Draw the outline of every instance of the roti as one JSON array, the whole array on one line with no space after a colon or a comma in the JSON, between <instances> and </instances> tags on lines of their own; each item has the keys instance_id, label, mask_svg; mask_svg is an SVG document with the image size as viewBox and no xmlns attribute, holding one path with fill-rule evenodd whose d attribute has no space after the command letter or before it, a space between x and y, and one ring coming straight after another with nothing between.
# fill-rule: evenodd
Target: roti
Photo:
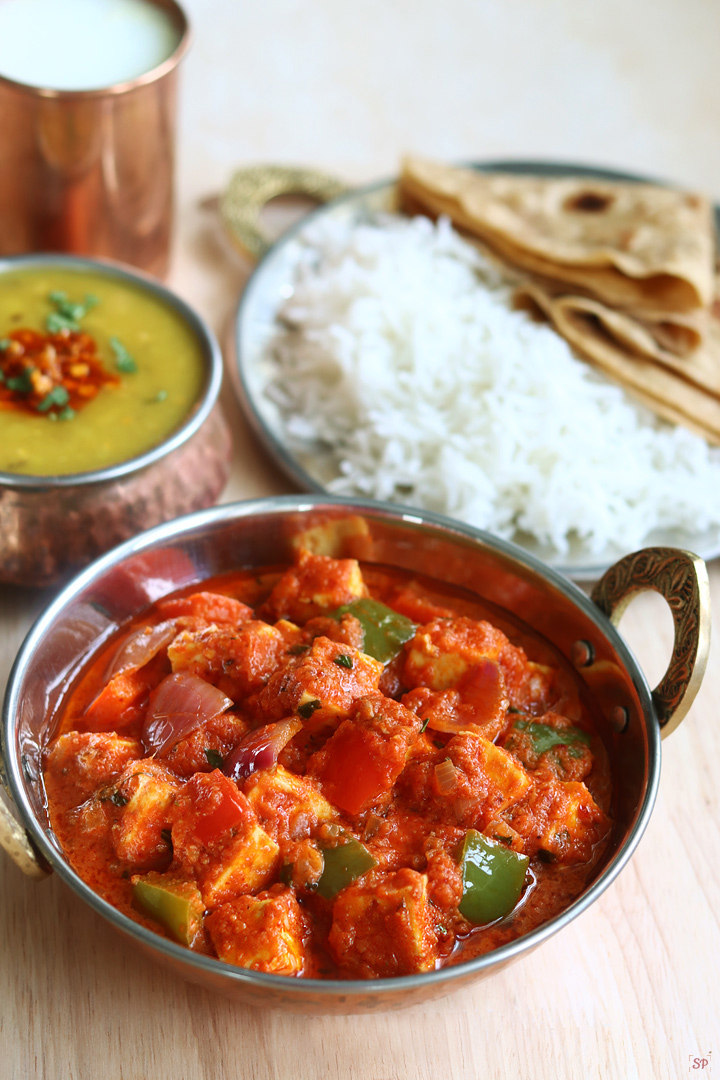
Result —
<instances>
[{"instance_id":1,"label":"roti","mask_svg":"<svg viewBox=\"0 0 720 1080\"><path fill-rule=\"evenodd\" d=\"M638 334L630 319L619 323L614 312L589 299L567 295L553 295L533 282L527 282L517 287L514 295L519 306L535 305L576 351L665 419L682 424L711 442L720 445L720 320L712 315L706 341L684 361L673 354L651 357L636 347Z\"/></svg>"},{"instance_id":2,"label":"roti","mask_svg":"<svg viewBox=\"0 0 720 1080\"><path fill-rule=\"evenodd\" d=\"M506 263L527 273L570 286L613 307L661 315L665 312L687 313L708 306L713 298L715 238L711 204L704 196L649 184L612 182L573 177L552 178L493 173L451 167L410 156L403 163L399 185L401 207L435 216L448 215L455 226L488 244Z\"/></svg>"}]
</instances>

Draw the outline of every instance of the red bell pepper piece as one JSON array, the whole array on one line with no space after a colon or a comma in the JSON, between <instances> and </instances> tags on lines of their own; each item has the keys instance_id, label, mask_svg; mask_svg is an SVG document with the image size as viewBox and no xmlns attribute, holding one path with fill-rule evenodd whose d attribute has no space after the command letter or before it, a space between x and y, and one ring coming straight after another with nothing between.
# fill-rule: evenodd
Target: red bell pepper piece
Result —
<instances>
[{"instance_id":1,"label":"red bell pepper piece","mask_svg":"<svg viewBox=\"0 0 720 1080\"><path fill-rule=\"evenodd\" d=\"M247 817L248 805L244 797L233 782L216 769L211 773L197 774L187 783L186 790L191 796L195 813L195 820L192 826L192 832L203 845L210 846L239 825Z\"/></svg>"},{"instance_id":2,"label":"red bell pepper piece","mask_svg":"<svg viewBox=\"0 0 720 1080\"><path fill-rule=\"evenodd\" d=\"M372 734L349 721L345 721L326 744L322 768L317 774L327 798L342 810L354 815L359 814L392 786L398 772L394 759L383 758L379 752L383 744L373 739Z\"/></svg>"}]
</instances>

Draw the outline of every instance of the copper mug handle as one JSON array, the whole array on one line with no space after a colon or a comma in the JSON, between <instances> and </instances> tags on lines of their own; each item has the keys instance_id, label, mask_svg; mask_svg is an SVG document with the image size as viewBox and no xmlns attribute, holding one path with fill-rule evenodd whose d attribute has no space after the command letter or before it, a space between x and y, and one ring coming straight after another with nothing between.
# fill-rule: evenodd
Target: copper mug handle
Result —
<instances>
[{"instance_id":1,"label":"copper mug handle","mask_svg":"<svg viewBox=\"0 0 720 1080\"><path fill-rule=\"evenodd\" d=\"M219 208L222 221L235 246L245 255L257 262L273 244L263 228L260 215L263 208L271 199L284 195L304 195L319 203L325 203L348 191L348 186L335 177L316 170L282 166L269 166L262 165L244 168L235 173L220 201Z\"/></svg>"},{"instance_id":2,"label":"copper mug handle","mask_svg":"<svg viewBox=\"0 0 720 1080\"><path fill-rule=\"evenodd\" d=\"M607 571L593 589L591 598L616 627L633 597L642 591L653 590L661 594L670 608L674 624L674 639L672 655L665 675L651 694L663 738L675 730L687 713L701 684L708 662L711 620L709 579L706 566L702 559L690 552L672 548L647 548L622 558Z\"/></svg>"}]
</instances>

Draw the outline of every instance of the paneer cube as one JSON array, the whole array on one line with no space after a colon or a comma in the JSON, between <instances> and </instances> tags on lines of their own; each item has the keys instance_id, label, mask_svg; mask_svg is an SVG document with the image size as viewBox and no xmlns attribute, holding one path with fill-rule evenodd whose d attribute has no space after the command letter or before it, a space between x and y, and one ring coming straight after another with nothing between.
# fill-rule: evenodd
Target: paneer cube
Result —
<instances>
[{"instance_id":1,"label":"paneer cube","mask_svg":"<svg viewBox=\"0 0 720 1080\"><path fill-rule=\"evenodd\" d=\"M182 783L160 763L147 758L126 768L115 784L115 801L122 806L120 818L111 829L113 846L118 857L139 870L149 870L161 865L169 858L170 845L162 833L170 827L170 810L176 794Z\"/></svg>"},{"instance_id":2,"label":"paneer cube","mask_svg":"<svg viewBox=\"0 0 720 1080\"><path fill-rule=\"evenodd\" d=\"M338 812L321 793L314 781L308 777L295 775L278 764L271 769L262 770L253 774L245 781L244 794L262 826L276 841L295 841L307 837L322 823L336 820Z\"/></svg>"},{"instance_id":3,"label":"paneer cube","mask_svg":"<svg viewBox=\"0 0 720 1080\"><path fill-rule=\"evenodd\" d=\"M256 699L258 709L267 720L278 720L294 714L299 715L311 729L334 726L348 715L355 699L377 693L383 672L383 664L351 646L318 636L306 652L297 658L287 667L273 675Z\"/></svg>"},{"instance_id":4,"label":"paneer cube","mask_svg":"<svg viewBox=\"0 0 720 1080\"><path fill-rule=\"evenodd\" d=\"M531 777L517 760L509 753L482 736L458 735L449 740L443 755L454 765L455 785L447 791L433 779L431 795L434 804L442 810L445 822L482 831L489 822L524 798L532 786Z\"/></svg>"},{"instance_id":5,"label":"paneer cube","mask_svg":"<svg viewBox=\"0 0 720 1080\"><path fill-rule=\"evenodd\" d=\"M238 627L222 626L211 626L199 631L182 631L167 649L173 672L187 671L219 687L236 702L263 687L273 673L287 661L289 648L300 639L300 630L291 623L283 622L276 627L258 620L248 620Z\"/></svg>"},{"instance_id":6,"label":"paneer cube","mask_svg":"<svg viewBox=\"0 0 720 1080\"><path fill-rule=\"evenodd\" d=\"M405 766L409 750L420 732L421 722L418 716L397 702L380 695L361 699L354 704L349 718L342 723L321 749L308 761L308 773L318 778L323 790L334 804L351 814L356 815L390 795L393 784Z\"/></svg>"},{"instance_id":7,"label":"paneer cube","mask_svg":"<svg viewBox=\"0 0 720 1080\"><path fill-rule=\"evenodd\" d=\"M199 870L199 883L206 908L211 909L230 899L265 886L275 877L279 866L279 846L255 821L247 820L243 831L235 835L227 846L215 858L203 860L204 864Z\"/></svg>"},{"instance_id":8,"label":"paneer cube","mask_svg":"<svg viewBox=\"0 0 720 1080\"><path fill-rule=\"evenodd\" d=\"M264 613L274 618L284 617L302 625L310 618L326 613L367 595L359 564L355 559L334 559L324 555L316 555L302 549L295 565L283 574L273 589L264 607Z\"/></svg>"},{"instance_id":9,"label":"paneer cube","mask_svg":"<svg viewBox=\"0 0 720 1080\"><path fill-rule=\"evenodd\" d=\"M403 676L405 685L410 688L424 686L436 691L442 691L455 686L466 672L484 659L496 660L509 640L499 629L484 621L477 621L467 618L450 619L436 619L418 628L414 638L407 645Z\"/></svg>"},{"instance_id":10,"label":"paneer cube","mask_svg":"<svg viewBox=\"0 0 720 1080\"><path fill-rule=\"evenodd\" d=\"M339 519L322 521L304 530L292 538L292 546L298 552L304 550L313 554L340 558L351 556L358 558L369 558L372 550L372 536L367 520L359 515L351 515Z\"/></svg>"},{"instance_id":11,"label":"paneer cube","mask_svg":"<svg viewBox=\"0 0 720 1080\"><path fill-rule=\"evenodd\" d=\"M304 937L309 933L309 924L292 890L282 885L275 885L271 889L256 896L244 896L220 906L206 917L205 925L219 958L228 963L258 971L291 976L302 974L305 963Z\"/></svg>"},{"instance_id":12,"label":"paneer cube","mask_svg":"<svg viewBox=\"0 0 720 1080\"><path fill-rule=\"evenodd\" d=\"M566 864L584 862L591 858L594 846L604 838L610 827L610 821L593 799L585 784L575 781L565 782L545 776L533 784L526 798L514 807L507 819L515 831L523 837L525 854L532 856L540 852L551 861Z\"/></svg>"},{"instance_id":13,"label":"paneer cube","mask_svg":"<svg viewBox=\"0 0 720 1080\"><path fill-rule=\"evenodd\" d=\"M333 908L333 921L328 938L331 951L336 960L350 976L361 978L392 977L428 970L434 966L437 953L437 938L434 913L428 898L428 880L426 876L408 868L403 868L392 873L371 872L339 893Z\"/></svg>"},{"instance_id":14,"label":"paneer cube","mask_svg":"<svg viewBox=\"0 0 720 1080\"><path fill-rule=\"evenodd\" d=\"M277 872L280 859L279 846L261 827L249 802L233 782L217 770L207 774L196 774L184 787L175 800L172 815L172 838L175 863L197 878L206 908L214 908L245 893L252 892L269 884Z\"/></svg>"},{"instance_id":15,"label":"paneer cube","mask_svg":"<svg viewBox=\"0 0 720 1080\"><path fill-rule=\"evenodd\" d=\"M129 762L136 761L143 756L143 749L138 740L119 736L113 733L103 733L71 731L60 736L52 745L47 758L45 773L45 785L51 803L69 807L78 805L89 797L101 787L109 784Z\"/></svg>"}]
</instances>

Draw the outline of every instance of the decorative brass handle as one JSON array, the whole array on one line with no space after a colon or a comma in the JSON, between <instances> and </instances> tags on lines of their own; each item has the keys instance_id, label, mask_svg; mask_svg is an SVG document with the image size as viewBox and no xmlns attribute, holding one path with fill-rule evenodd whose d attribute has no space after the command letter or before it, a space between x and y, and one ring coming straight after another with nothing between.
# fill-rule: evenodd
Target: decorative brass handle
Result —
<instances>
[{"instance_id":1,"label":"decorative brass handle","mask_svg":"<svg viewBox=\"0 0 720 1080\"><path fill-rule=\"evenodd\" d=\"M21 870L27 875L38 880L44 879L51 871L40 858L31 844L25 831L13 816L7 804L0 797L0 845Z\"/></svg>"},{"instance_id":2,"label":"decorative brass handle","mask_svg":"<svg viewBox=\"0 0 720 1080\"><path fill-rule=\"evenodd\" d=\"M710 594L707 567L698 556L684 550L657 547L645 549L625 557L609 569L592 591L592 599L616 626L630 601L639 592L653 590L661 594L670 607L674 623L674 644L669 666L662 680L651 693L663 738L675 730L687 713L697 693L707 667L710 639Z\"/></svg>"},{"instance_id":3,"label":"decorative brass handle","mask_svg":"<svg viewBox=\"0 0 720 1080\"><path fill-rule=\"evenodd\" d=\"M245 255L257 261L268 250L272 242L263 229L260 218L261 209L272 199L282 195L305 195L322 204L348 191L347 185L336 178L315 170L280 166L255 166L242 169L234 174L226 191L220 201L220 213L224 224L233 241Z\"/></svg>"}]
</instances>

